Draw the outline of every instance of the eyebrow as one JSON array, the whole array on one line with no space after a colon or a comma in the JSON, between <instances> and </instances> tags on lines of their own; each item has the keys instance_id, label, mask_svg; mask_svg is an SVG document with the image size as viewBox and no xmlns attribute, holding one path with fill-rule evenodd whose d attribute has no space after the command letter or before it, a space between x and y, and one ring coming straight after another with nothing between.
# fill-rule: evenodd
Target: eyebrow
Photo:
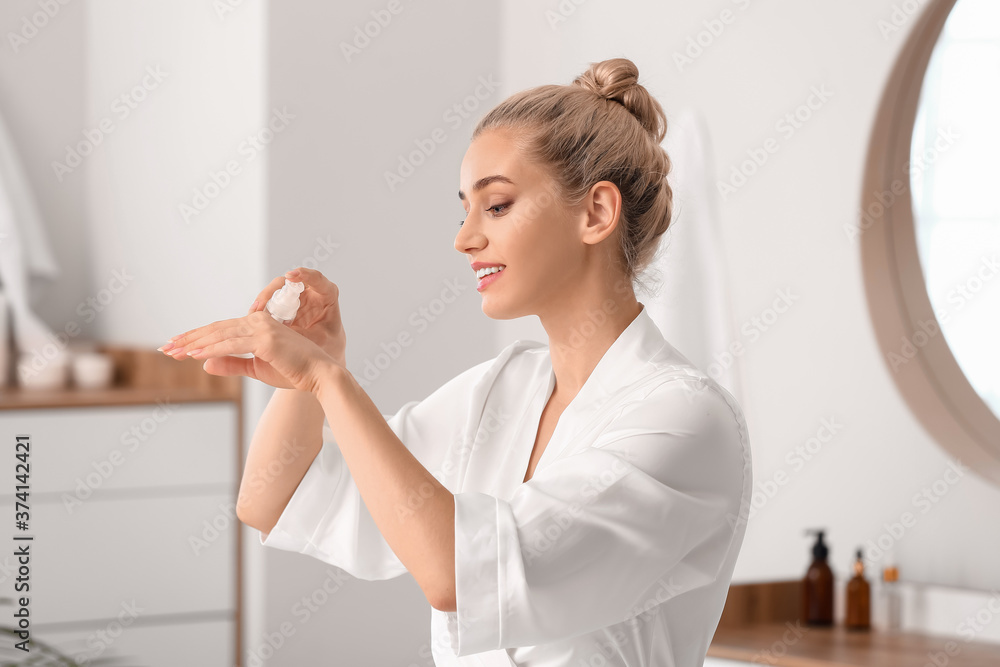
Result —
<instances>
[{"instance_id":1,"label":"eyebrow","mask_svg":"<svg viewBox=\"0 0 1000 667\"><path fill-rule=\"evenodd\" d=\"M498 174L485 177L477 181L473 186L473 191L476 192L495 182L500 182L507 183L511 185L515 185L513 181L505 176ZM460 200L464 201L466 197L465 193L460 189L458 192L458 196Z\"/></svg>"}]
</instances>

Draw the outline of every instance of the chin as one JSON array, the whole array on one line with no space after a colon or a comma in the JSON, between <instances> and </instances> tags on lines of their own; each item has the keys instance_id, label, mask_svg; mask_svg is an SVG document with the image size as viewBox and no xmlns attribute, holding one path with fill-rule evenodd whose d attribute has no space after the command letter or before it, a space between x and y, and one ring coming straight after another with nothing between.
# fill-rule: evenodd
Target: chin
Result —
<instances>
[{"instance_id":1,"label":"chin","mask_svg":"<svg viewBox=\"0 0 1000 667\"><path fill-rule=\"evenodd\" d=\"M495 320L508 320L523 317L526 313L522 312L522 308L517 304L512 304L509 300L502 298L493 298L497 295L485 293L481 295L482 301L482 311L488 317Z\"/></svg>"}]
</instances>

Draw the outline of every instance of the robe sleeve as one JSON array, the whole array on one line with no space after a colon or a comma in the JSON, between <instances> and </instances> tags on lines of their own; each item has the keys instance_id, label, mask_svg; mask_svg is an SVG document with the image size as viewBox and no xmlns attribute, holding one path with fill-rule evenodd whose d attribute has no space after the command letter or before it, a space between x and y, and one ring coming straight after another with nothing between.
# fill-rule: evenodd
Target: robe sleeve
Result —
<instances>
[{"instance_id":1,"label":"robe sleeve","mask_svg":"<svg viewBox=\"0 0 1000 667\"><path fill-rule=\"evenodd\" d=\"M455 495L456 612L447 612L449 641L458 656L556 641L617 624L673 597L715 581L727 557L744 501L748 502L751 469L745 423L737 405L710 385L674 378L657 386L640 400L633 401L614 418L591 446L541 467L507 501L479 492L462 492Z\"/></svg>"},{"instance_id":2,"label":"robe sleeve","mask_svg":"<svg viewBox=\"0 0 1000 667\"><path fill-rule=\"evenodd\" d=\"M367 580L393 579L407 571L382 535L363 500L326 419L324 421L322 447L304 475L278 520L269 533L260 532L261 545L305 554L340 568L356 578ZM491 368L495 360L488 360L470 368L446 383L422 401L412 401L405 404L393 415L384 415L389 426L418 461L441 481L448 450L459 443L464 429L470 394Z\"/></svg>"}]
</instances>

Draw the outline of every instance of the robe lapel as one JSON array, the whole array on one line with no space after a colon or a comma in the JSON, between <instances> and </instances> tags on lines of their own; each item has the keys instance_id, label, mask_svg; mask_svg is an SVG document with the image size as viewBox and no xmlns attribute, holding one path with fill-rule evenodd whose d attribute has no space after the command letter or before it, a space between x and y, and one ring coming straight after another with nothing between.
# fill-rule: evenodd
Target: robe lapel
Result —
<instances>
[{"instance_id":1,"label":"robe lapel","mask_svg":"<svg viewBox=\"0 0 1000 667\"><path fill-rule=\"evenodd\" d=\"M555 459L572 443L594 423L605 416L605 410L609 402L620 396L621 390L629 388L658 369L650 360L667 344L661 332L649 315L645 306L640 302L642 310L605 353L580 390L561 415L549 442L536 467L536 471L550 461ZM544 356L544 372L548 375L550 392L555 380L550 355L547 350ZM535 437L531 434L532 444Z\"/></svg>"}]
</instances>

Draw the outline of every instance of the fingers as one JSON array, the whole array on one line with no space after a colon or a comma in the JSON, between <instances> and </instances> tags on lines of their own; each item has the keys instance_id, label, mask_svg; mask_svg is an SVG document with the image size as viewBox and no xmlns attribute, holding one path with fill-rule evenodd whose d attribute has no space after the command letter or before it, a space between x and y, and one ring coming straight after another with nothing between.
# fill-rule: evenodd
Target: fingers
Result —
<instances>
[{"instance_id":1,"label":"fingers","mask_svg":"<svg viewBox=\"0 0 1000 667\"><path fill-rule=\"evenodd\" d=\"M186 357L190 351L203 348L227 339L238 339L253 334L253 328L246 318L233 318L212 323L189 331L171 340L171 344L161 349L164 353L177 359ZM250 350L236 350L236 352L246 352Z\"/></svg>"},{"instance_id":2,"label":"fingers","mask_svg":"<svg viewBox=\"0 0 1000 667\"><path fill-rule=\"evenodd\" d=\"M324 299L336 300L339 296L339 291L336 286L323 275L320 271L303 267L297 267L274 279L259 293L248 310L247 314L263 310L275 291L283 287L286 279L295 282L303 282L306 286L320 294Z\"/></svg>"},{"instance_id":3,"label":"fingers","mask_svg":"<svg viewBox=\"0 0 1000 667\"><path fill-rule=\"evenodd\" d=\"M221 357L214 357L206 359L203 365L203 369L208 373L212 375L223 376L251 376L253 369L253 360L227 356Z\"/></svg>"},{"instance_id":4,"label":"fingers","mask_svg":"<svg viewBox=\"0 0 1000 667\"><path fill-rule=\"evenodd\" d=\"M243 337L229 337L214 341L199 341L189 344L190 350L174 355L174 359L183 358L189 356L196 359L206 359L216 357L223 357L233 354L245 354L252 351L253 340Z\"/></svg>"},{"instance_id":5,"label":"fingers","mask_svg":"<svg viewBox=\"0 0 1000 667\"><path fill-rule=\"evenodd\" d=\"M282 276L274 279L258 294L255 300L255 304L248 310L248 314L257 311L263 310L268 300L270 299L274 292L284 286L285 278Z\"/></svg>"},{"instance_id":6,"label":"fingers","mask_svg":"<svg viewBox=\"0 0 1000 667\"><path fill-rule=\"evenodd\" d=\"M266 378L258 377L254 359L245 359L227 356L205 358L203 365L203 370L211 375L222 376L243 376L266 383L277 388L293 389L294 385L281 379L276 373Z\"/></svg>"},{"instance_id":7,"label":"fingers","mask_svg":"<svg viewBox=\"0 0 1000 667\"><path fill-rule=\"evenodd\" d=\"M333 283L320 271L303 267L298 267L285 273L285 277L294 282L302 282L308 287L315 290L326 297L335 297L335 288Z\"/></svg>"}]
</instances>

